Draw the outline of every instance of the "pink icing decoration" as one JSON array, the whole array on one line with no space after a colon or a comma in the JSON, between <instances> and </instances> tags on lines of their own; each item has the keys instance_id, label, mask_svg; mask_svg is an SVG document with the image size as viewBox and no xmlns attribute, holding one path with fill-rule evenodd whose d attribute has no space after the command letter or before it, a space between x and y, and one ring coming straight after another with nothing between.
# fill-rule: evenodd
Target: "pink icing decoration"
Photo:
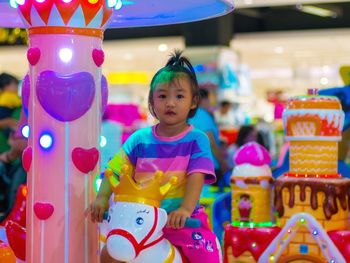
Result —
<instances>
[{"instance_id":1,"label":"pink icing decoration","mask_svg":"<svg viewBox=\"0 0 350 263\"><path fill-rule=\"evenodd\" d=\"M92 53L92 56L95 63L97 67L99 67L103 64L104 60L104 51L100 49L94 49Z\"/></svg>"},{"instance_id":2,"label":"pink icing decoration","mask_svg":"<svg viewBox=\"0 0 350 263\"><path fill-rule=\"evenodd\" d=\"M72 159L74 164L78 170L84 173L87 173L93 170L94 170L95 167L99 159L99 152L96 148L86 149L81 148L77 147L72 152Z\"/></svg>"},{"instance_id":3,"label":"pink icing decoration","mask_svg":"<svg viewBox=\"0 0 350 263\"><path fill-rule=\"evenodd\" d=\"M265 165L263 164L269 165L271 161L271 158L269 153L264 147L259 144L255 142L249 142L238 149L234 157L234 162L236 165L245 164L249 164L257 166Z\"/></svg>"},{"instance_id":4,"label":"pink icing decoration","mask_svg":"<svg viewBox=\"0 0 350 263\"><path fill-rule=\"evenodd\" d=\"M32 147L29 146L23 151L22 156L22 164L25 171L28 172L31 166L32 158Z\"/></svg>"},{"instance_id":5,"label":"pink icing decoration","mask_svg":"<svg viewBox=\"0 0 350 263\"><path fill-rule=\"evenodd\" d=\"M40 58L41 54L41 52L39 48L29 48L27 52L27 58L30 64L33 66L37 64Z\"/></svg>"},{"instance_id":6,"label":"pink icing decoration","mask_svg":"<svg viewBox=\"0 0 350 263\"><path fill-rule=\"evenodd\" d=\"M45 220L49 218L53 213L54 211L54 207L52 204L48 203L46 203L36 202L34 206L34 211L37 217L41 220Z\"/></svg>"}]
</instances>

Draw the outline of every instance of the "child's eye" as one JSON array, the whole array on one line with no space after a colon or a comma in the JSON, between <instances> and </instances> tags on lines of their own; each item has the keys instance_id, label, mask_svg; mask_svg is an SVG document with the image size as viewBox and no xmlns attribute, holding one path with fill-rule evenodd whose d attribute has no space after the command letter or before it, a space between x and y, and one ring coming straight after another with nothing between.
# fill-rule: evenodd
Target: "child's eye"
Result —
<instances>
[{"instance_id":1,"label":"child's eye","mask_svg":"<svg viewBox=\"0 0 350 263\"><path fill-rule=\"evenodd\" d=\"M159 97L157 98L165 99L166 97L166 95L162 94L157 96Z\"/></svg>"},{"instance_id":2,"label":"child's eye","mask_svg":"<svg viewBox=\"0 0 350 263\"><path fill-rule=\"evenodd\" d=\"M179 94L180 95L177 95L178 100L179 99L184 98L184 96Z\"/></svg>"}]
</instances>

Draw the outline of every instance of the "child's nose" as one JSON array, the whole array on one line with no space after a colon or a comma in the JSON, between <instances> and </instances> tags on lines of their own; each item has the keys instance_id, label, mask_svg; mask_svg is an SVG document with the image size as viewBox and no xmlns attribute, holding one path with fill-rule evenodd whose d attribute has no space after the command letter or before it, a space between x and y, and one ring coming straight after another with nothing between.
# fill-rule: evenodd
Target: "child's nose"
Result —
<instances>
[{"instance_id":1,"label":"child's nose","mask_svg":"<svg viewBox=\"0 0 350 263\"><path fill-rule=\"evenodd\" d=\"M166 102L166 105L169 106L174 106L175 104L175 99L171 98L168 98Z\"/></svg>"}]
</instances>

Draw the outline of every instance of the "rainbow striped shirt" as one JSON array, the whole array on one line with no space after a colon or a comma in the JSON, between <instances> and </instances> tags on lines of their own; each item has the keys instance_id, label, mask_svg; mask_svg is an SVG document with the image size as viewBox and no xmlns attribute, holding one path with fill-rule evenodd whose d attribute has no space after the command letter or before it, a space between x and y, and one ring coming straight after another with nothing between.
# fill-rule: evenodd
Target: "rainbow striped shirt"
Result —
<instances>
[{"instance_id":1,"label":"rainbow striped shirt","mask_svg":"<svg viewBox=\"0 0 350 263\"><path fill-rule=\"evenodd\" d=\"M216 181L209 140L205 133L190 126L185 131L178 135L171 137L163 137L156 134L156 126L138 130L132 134L124 144L121 149L106 166L114 171L115 174L120 174L121 167L126 164L131 168L136 182L141 183L146 183L154 177L156 171L160 170L164 172L163 183L169 181L172 176L178 177L178 184L170 190L160 206L169 212L178 208L182 201L185 193L187 177L195 173L201 173L205 174L205 182L209 184Z\"/></svg>"}]
</instances>

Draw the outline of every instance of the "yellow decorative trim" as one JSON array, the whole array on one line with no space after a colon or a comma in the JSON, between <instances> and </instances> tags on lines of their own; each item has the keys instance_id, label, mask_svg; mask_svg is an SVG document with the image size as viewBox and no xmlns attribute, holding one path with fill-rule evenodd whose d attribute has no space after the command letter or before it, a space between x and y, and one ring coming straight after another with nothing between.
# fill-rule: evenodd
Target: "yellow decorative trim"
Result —
<instances>
[{"instance_id":1,"label":"yellow decorative trim","mask_svg":"<svg viewBox=\"0 0 350 263\"><path fill-rule=\"evenodd\" d=\"M167 257L164 261L163 263L172 263L174 261L175 255L175 250L173 245L168 241L169 244L171 249L170 249L169 253Z\"/></svg>"}]
</instances>

